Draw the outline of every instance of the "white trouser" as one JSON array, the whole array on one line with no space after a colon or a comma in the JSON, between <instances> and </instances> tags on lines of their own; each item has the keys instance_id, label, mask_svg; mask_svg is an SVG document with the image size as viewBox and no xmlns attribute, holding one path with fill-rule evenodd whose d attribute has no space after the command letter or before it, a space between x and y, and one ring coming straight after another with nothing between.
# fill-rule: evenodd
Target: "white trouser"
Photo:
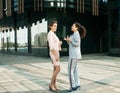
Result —
<instances>
[{"instance_id":1,"label":"white trouser","mask_svg":"<svg viewBox=\"0 0 120 93\"><path fill-rule=\"evenodd\" d=\"M79 60L77 59L69 59L68 66L68 72L70 85L71 88L78 86L80 86L80 80L78 72L77 63Z\"/></svg>"}]
</instances>

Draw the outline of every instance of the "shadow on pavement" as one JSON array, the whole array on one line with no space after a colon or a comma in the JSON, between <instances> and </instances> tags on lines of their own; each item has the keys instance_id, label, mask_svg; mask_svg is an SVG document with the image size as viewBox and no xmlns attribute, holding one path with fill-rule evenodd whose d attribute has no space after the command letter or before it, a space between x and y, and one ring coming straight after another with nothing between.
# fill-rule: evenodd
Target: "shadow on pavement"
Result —
<instances>
[{"instance_id":1,"label":"shadow on pavement","mask_svg":"<svg viewBox=\"0 0 120 93\"><path fill-rule=\"evenodd\" d=\"M65 90L61 90L57 91L53 92L55 91L45 90L36 90L38 91L34 90L36 91L23 91L13 92L16 93L69 93ZM4 93L13 93L10 91L6 92L1 92Z\"/></svg>"}]
</instances>

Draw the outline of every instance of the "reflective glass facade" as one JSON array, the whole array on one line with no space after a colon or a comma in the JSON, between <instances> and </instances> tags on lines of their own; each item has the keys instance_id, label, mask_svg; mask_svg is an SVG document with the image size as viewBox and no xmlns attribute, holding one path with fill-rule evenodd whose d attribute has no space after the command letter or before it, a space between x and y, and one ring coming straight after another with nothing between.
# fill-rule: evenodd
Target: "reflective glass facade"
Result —
<instances>
[{"instance_id":1,"label":"reflective glass facade","mask_svg":"<svg viewBox=\"0 0 120 93\"><path fill-rule=\"evenodd\" d=\"M116 55L114 56L118 55L116 56L120 55L120 0L117 0L113 1L115 0L110 0L109 3L109 5L108 10L109 8L108 12L109 10L108 14L109 12L108 17L108 28L109 42L109 51L108 51L110 55Z\"/></svg>"},{"instance_id":2,"label":"reflective glass facade","mask_svg":"<svg viewBox=\"0 0 120 93\"><path fill-rule=\"evenodd\" d=\"M13 28L10 32L9 30L9 51L11 52L15 52L14 48L15 46L15 39L14 41L15 37L14 31Z\"/></svg>"},{"instance_id":3,"label":"reflective glass facade","mask_svg":"<svg viewBox=\"0 0 120 93\"><path fill-rule=\"evenodd\" d=\"M120 35L120 8L119 10L120 4L120 0L11 0L12 2L9 1L9 5L6 1L8 0L1 0L0 3L0 14L0 51L5 52L18 53L23 54L27 54L41 56L48 56L49 51L47 42L48 24L53 20L57 20L58 22L58 28L56 33L57 35L63 42L62 48L61 55L68 55L68 44L63 40L65 36L70 35L71 33L71 26L73 22L77 21L79 22L86 27L87 31L87 35L85 39L82 40L82 44L81 45L82 49L81 50L83 54L90 53L96 53L105 52L114 53L120 50L120 41L119 43ZM12 9L6 9L6 11L2 10L8 6ZM9 13L9 17L8 15L7 13Z\"/></svg>"},{"instance_id":4,"label":"reflective glass facade","mask_svg":"<svg viewBox=\"0 0 120 93\"><path fill-rule=\"evenodd\" d=\"M119 9L114 9L111 13L112 20L111 29L111 41L112 39L111 44L111 48L120 48L120 27L119 29L120 25L120 19L119 21L120 17ZM119 20L114 20L117 18Z\"/></svg>"},{"instance_id":5,"label":"reflective glass facade","mask_svg":"<svg viewBox=\"0 0 120 93\"><path fill-rule=\"evenodd\" d=\"M42 23L39 22L39 21L35 24L32 25L31 30L31 39L32 53L36 55L40 55L42 52L42 56L43 55L47 54L48 50L47 43L47 30L48 32L47 25L48 25L47 21L44 20L46 19L42 19Z\"/></svg>"},{"instance_id":6,"label":"reflective glass facade","mask_svg":"<svg viewBox=\"0 0 120 93\"><path fill-rule=\"evenodd\" d=\"M27 31L28 31L26 27L25 26L22 30L20 27L18 31L17 29L17 44L18 52L28 53L28 48L27 50L28 46L28 35Z\"/></svg>"}]
</instances>

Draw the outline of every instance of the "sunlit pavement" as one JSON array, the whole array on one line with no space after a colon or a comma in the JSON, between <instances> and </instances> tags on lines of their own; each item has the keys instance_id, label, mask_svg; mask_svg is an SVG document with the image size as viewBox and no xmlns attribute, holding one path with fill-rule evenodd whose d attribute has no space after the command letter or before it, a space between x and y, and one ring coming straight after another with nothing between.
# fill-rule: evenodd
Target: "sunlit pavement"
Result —
<instances>
[{"instance_id":1,"label":"sunlit pavement","mask_svg":"<svg viewBox=\"0 0 120 93\"><path fill-rule=\"evenodd\" d=\"M53 68L49 58L38 57L28 56L11 55L7 54L0 54L0 93L51 93L51 92L48 87L49 83L50 85L50 81L52 74L52 70ZM76 91L71 92L74 93L120 93L120 57L114 57L108 56L104 54L91 54L87 55L83 55L83 59L79 61L78 65L80 75L81 85L81 89ZM61 57L61 71L58 76L57 83L57 84L60 89L61 90L56 93L67 93L67 91L65 91L69 89L68 77L67 72L67 63L68 57Z\"/></svg>"}]
</instances>

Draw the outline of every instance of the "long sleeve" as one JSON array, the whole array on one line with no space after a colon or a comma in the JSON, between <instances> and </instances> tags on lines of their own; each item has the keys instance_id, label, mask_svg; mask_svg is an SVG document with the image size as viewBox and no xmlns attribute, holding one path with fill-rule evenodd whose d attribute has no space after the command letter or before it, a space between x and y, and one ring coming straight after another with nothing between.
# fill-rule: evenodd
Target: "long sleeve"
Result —
<instances>
[{"instance_id":1,"label":"long sleeve","mask_svg":"<svg viewBox=\"0 0 120 93\"><path fill-rule=\"evenodd\" d=\"M79 34L79 32L75 32L71 37L70 35L70 41L72 42L69 42L69 58L76 59L81 59L81 50L80 46L81 40Z\"/></svg>"},{"instance_id":2,"label":"long sleeve","mask_svg":"<svg viewBox=\"0 0 120 93\"><path fill-rule=\"evenodd\" d=\"M53 37L52 33L48 33L47 39L48 41L50 50L54 49Z\"/></svg>"},{"instance_id":3,"label":"long sleeve","mask_svg":"<svg viewBox=\"0 0 120 93\"><path fill-rule=\"evenodd\" d=\"M71 37L71 42L72 46L76 47L80 45L80 38L79 34L74 34L72 38Z\"/></svg>"},{"instance_id":4,"label":"long sleeve","mask_svg":"<svg viewBox=\"0 0 120 93\"><path fill-rule=\"evenodd\" d=\"M47 36L47 38L49 45L50 50L54 49L55 50L59 51L60 49L60 42L58 38L55 34L54 32L50 31Z\"/></svg>"}]
</instances>

